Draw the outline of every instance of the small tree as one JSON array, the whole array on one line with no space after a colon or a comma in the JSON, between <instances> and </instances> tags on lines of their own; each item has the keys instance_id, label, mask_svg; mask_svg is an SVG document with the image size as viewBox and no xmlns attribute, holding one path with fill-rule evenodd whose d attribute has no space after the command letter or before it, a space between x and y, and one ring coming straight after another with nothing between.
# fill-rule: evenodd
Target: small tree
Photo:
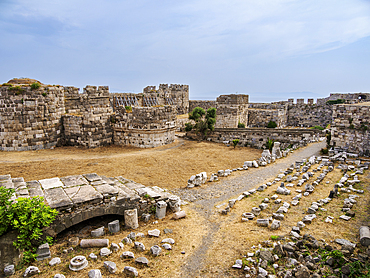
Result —
<instances>
[{"instance_id":1,"label":"small tree","mask_svg":"<svg viewBox=\"0 0 370 278\"><path fill-rule=\"evenodd\" d=\"M245 128L245 124L244 123L240 123L240 121L238 124L238 128Z\"/></svg>"},{"instance_id":2,"label":"small tree","mask_svg":"<svg viewBox=\"0 0 370 278\"><path fill-rule=\"evenodd\" d=\"M201 140L204 140L207 135L209 131L213 131L214 129L214 125L216 121L216 109L214 108L209 108L206 112L203 108L199 107L195 107L191 113L189 113L189 119L193 120L197 123L192 127L196 130L196 133L201 135Z\"/></svg>"},{"instance_id":3,"label":"small tree","mask_svg":"<svg viewBox=\"0 0 370 278\"><path fill-rule=\"evenodd\" d=\"M239 142L239 139L235 139L232 141L233 144L234 150Z\"/></svg>"},{"instance_id":4,"label":"small tree","mask_svg":"<svg viewBox=\"0 0 370 278\"><path fill-rule=\"evenodd\" d=\"M268 125L267 123L267 128L276 128L277 126L276 122L272 121L269 121Z\"/></svg>"}]
</instances>

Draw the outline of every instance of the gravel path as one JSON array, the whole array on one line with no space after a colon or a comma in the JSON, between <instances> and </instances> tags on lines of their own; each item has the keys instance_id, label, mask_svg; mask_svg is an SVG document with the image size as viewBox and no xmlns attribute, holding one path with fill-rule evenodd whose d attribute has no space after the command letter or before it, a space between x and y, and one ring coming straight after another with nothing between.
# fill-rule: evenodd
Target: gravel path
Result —
<instances>
[{"instance_id":1,"label":"gravel path","mask_svg":"<svg viewBox=\"0 0 370 278\"><path fill-rule=\"evenodd\" d=\"M202 271L205 267L206 253L211 246L213 241L213 237L220 227L220 223L215 223L210 221L210 216L220 210L215 208L215 204L228 200L239 195L243 192L251 189L262 183L275 179L277 175L288 168L291 164L314 155L319 155L319 151L326 146L326 142L315 143L296 151L285 158L276 161L276 162L265 167L254 168L243 171L236 177L231 176L226 178L220 178L220 182L211 183L205 187L200 187L189 189L184 188L171 191L176 195L180 196L182 200L191 200L195 205L191 207L201 214L205 219L203 226L209 232L202 238L202 243L184 263L181 270L181 277L189 277L202 276Z\"/></svg>"}]
</instances>

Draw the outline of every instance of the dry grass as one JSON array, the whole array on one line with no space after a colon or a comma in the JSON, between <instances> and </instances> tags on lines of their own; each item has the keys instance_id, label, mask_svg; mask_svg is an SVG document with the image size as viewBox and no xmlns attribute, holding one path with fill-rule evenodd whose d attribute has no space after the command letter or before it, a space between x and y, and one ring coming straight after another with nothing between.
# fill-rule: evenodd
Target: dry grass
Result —
<instances>
[{"instance_id":1,"label":"dry grass","mask_svg":"<svg viewBox=\"0 0 370 278\"><path fill-rule=\"evenodd\" d=\"M286 235L290 233L292 227L303 218L307 209L313 201L317 201L328 196L334 185L341 178L342 174L337 168L333 172L329 173L323 181L318 185L313 193L306 197L302 198L298 206L291 206L285 215L285 219L281 221L281 229L273 231L267 228L260 227L256 225L256 221L241 222L241 217L242 213L251 211L252 207L258 207L265 197L270 197L275 194L275 191L280 182L271 186L262 192L258 192L236 203L234 207L227 216L216 214L214 217L214 221L222 223L220 229L214 238L214 244L209 250L205 273L201 277L213 277L218 275L224 277L245 277L240 271L230 268L236 259L240 259L248 252L253 252L252 246L256 246L263 241L270 240L272 235ZM347 222L338 218L340 215L344 214L341 209L343 205L343 201L349 194L344 192L337 198L332 200L329 204L323 206L327 211L318 211L316 219L309 225L302 229L302 235L308 233L319 239L323 239L330 244L336 238L344 238L354 242L358 242L358 228L370 213L362 208L370 202L370 197L368 192L358 198L358 202L352 210L356 212L356 217ZM295 186L291 188L292 194L287 196L279 195L282 200L281 204L274 204L273 201L269 203L269 207L260 214L257 218L265 218L273 214L281 206L284 201L291 202L292 198L299 193L294 190L299 189L304 190L304 185L300 187ZM325 223L326 216L334 216L333 223ZM369 179L359 178L363 180L362 184L369 184ZM319 174L318 172L309 182L312 183ZM358 189L363 188L359 184ZM325 183L329 180L329 184Z\"/></svg>"},{"instance_id":2,"label":"dry grass","mask_svg":"<svg viewBox=\"0 0 370 278\"><path fill-rule=\"evenodd\" d=\"M29 151L23 152L1 152L0 169L0 174L9 174L13 177L23 177L26 181L80 174L93 173L110 177L121 176L149 186L157 186L169 189L185 187L189 178L193 175L204 171L208 174L216 172L221 169L241 167L246 160L256 159L261 155L261 150L240 147L235 149L221 144L206 142L186 141L182 143L177 141L172 144L153 149L143 149L128 147L111 146L93 149L83 149L72 147L63 147L52 150Z\"/></svg>"}]
</instances>

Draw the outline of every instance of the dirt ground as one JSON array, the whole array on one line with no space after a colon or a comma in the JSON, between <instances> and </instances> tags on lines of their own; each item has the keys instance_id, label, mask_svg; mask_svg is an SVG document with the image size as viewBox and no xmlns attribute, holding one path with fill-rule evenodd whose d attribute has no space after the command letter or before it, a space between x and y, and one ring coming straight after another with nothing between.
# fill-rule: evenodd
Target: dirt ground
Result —
<instances>
[{"instance_id":1,"label":"dirt ground","mask_svg":"<svg viewBox=\"0 0 370 278\"><path fill-rule=\"evenodd\" d=\"M260 204L264 198L269 197L275 193L278 183L261 192L237 202L228 215L222 215L218 212L226 205L228 199L215 197L212 207L206 207L198 201L183 207L187 214L186 218L176 221L169 216L157 222L153 219L148 223L140 222L139 228L133 232L144 232L145 237L137 239L147 247L146 251L138 252L130 245L106 258L99 257L96 261L89 259L89 267L77 273L73 273L73 277L87 277L88 271L94 268L100 269L104 277L122 276L124 266L129 265L137 267L141 277L245 277L245 273L231 268L236 259L241 259L248 252L253 252L252 246L256 246L274 235L287 235L290 230L304 215L307 208L312 202L328 196L330 191L342 175L339 169L334 169L317 188L314 193L302 199L298 206L290 208L280 230L274 231L256 226L255 221L241 222L241 214ZM158 148L145 150L115 146L93 149L81 149L67 147L30 152L0 152L0 174L10 174L14 177L23 177L27 180L39 179L87 173L94 173L111 177L121 175L148 186L155 185L177 191L186 186L187 180L191 175L204 171L209 174L221 169L229 169L240 167L244 161L260 158L261 150L246 148L234 148L219 144L207 142L186 141L180 138L172 144ZM348 223L338 219L342 213L341 207L348 194L343 194L325 207L328 211L320 211L313 223L304 229L303 234L308 233L331 244L335 238L345 238L354 242L358 241L358 226L368 223L368 210L370 199L368 192L370 178L367 173L360 179L364 181L356 188L366 190L365 194L361 196L353 210L356 214L355 218ZM52 267L47 264L49 260L32 263L42 271L39 277L52 277L57 273L62 273L70 278L71 272L68 268L70 259L77 255L87 256L92 252L98 254L99 247L83 249L77 246L70 254L62 251L68 248L67 241L71 236L89 237L91 230L114 220L106 216L89 223L81 223L58 237L51 249L53 256L62 258L62 264ZM155 244L161 246L163 238L172 238L176 241L171 252L163 249L159 257L153 257L148 250ZM150 267L138 267L131 260L119 258L123 251L133 251L136 257L144 256L150 260ZM103 238L108 238L110 242L119 243L132 230L124 230L117 234L106 234ZM111 274L102 266L105 260L116 262L118 270L116 274ZM270 215L280 206L271 202L268 209L261 213L261 218ZM250 169L247 175L237 172L233 176L243 175L243 179L253 179L257 174L257 169ZM148 230L158 229L162 232L159 238L147 237ZM323 222L328 214L335 217L333 224ZM253 180L254 188L272 179L263 180ZM19 266L16 275L22 276L26 266ZM226 179L219 182L226 186L233 195L233 191ZM201 190L209 191L217 184L202 186ZM288 196L279 196L284 201L290 201L295 192ZM171 234L163 234L164 229L173 229ZM278 161L289 161L293 159L289 156ZM195 264L190 267L191 271L187 269L187 264ZM269 267L269 272L274 273L273 269ZM321 173L317 172L312 180ZM296 150L295 154L304 150ZM196 260L191 259L196 255Z\"/></svg>"},{"instance_id":2,"label":"dirt ground","mask_svg":"<svg viewBox=\"0 0 370 278\"><path fill-rule=\"evenodd\" d=\"M171 189L185 187L189 178L193 175L201 172L214 173L221 169L230 169L243 166L244 161L260 158L261 150L242 147L233 148L221 144L208 142L186 141L180 138L172 144L153 149L142 149L130 147L111 146L92 149L84 149L72 147L62 147L51 150L28 151L22 152L0 152L0 175L9 174L13 177L23 177L26 181L80 174L93 173L109 177L122 176L148 186L158 186L162 188Z\"/></svg>"}]
</instances>

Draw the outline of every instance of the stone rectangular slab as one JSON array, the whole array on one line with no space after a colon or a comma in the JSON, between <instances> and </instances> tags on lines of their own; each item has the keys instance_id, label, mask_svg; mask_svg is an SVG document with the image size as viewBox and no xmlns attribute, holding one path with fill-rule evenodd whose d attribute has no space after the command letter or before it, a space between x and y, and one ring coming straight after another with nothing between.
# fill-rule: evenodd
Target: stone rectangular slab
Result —
<instances>
[{"instance_id":1,"label":"stone rectangular slab","mask_svg":"<svg viewBox=\"0 0 370 278\"><path fill-rule=\"evenodd\" d=\"M71 175L73 176L68 176L60 178L65 187L70 187L74 186L87 185L88 183L88 181L81 175Z\"/></svg>"},{"instance_id":2,"label":"stone rectangular slab","mask_svg":"<svg viewBox=\"0 0 370 278\"><path fill-rule=\"evenodd\" d=\"M87 174L82 175L90 182L102 180L102 178L98 175L95 173L91 173Z\"/></svg>"},{"instance_id":3,"label":"stone rectangular slab","mask_svg":"<svg viewBox=\"0 0 370 278\"><path fill-rule=\"evenodd\" d=\"M14 189L14 184L10 181L12 180L5 180L0 182L0 186L4 187L8 189Z\"/></svg>"},{"instance_id":4,"label":"stone rectangular slab","mask_svg":"<svg viewBox=\"0 0 370 278\"><path fill-rule=\"evenodd\" d=\"M11 175L9 174L5 175L0 175L0 183L2 181L11 180Z\"/></svg>"},{"instance_id":5,"label":"stone rectangular slab","mask_svg":"<svg viewBox=\"0 0 370 278\"><path fill-rule=\"evenodd\" d=\"M150 188L144 187L146 188L138 188L134 190L140 195L138 196L142 196L147 195L151 198L152 198L156 199L161 197L162 195L157 192L156 192Z\"/></svg>"},{"instance_id":6,"label":"stone rectangular slab","mask_svg":"<svg viewBox=\"0 0 370 278\"><path fill-rule=\"evenodd\" d=\"M41 186L38 182L39 181L30 181L26 183L29 193L30 197L40 196L43 197L44 195L44 193Z\"/></svg>"},{"instance_id":7,"label":"stone rectangular slab","mask_svg":"<svg viewBox=\"0 0 370 278\"><path fill-rule=\"evenodd\" d=\"M105 176L101 176L102 180L106 182L106 183L110 185L114 185L115 182L114 181L115 179L114 178L110 178Z\"/></svg>"},{"instance_id":8,"label":"stone rectangular slab","mask_svg":"<svg viewBox=\"0 0 370 278\"><path fill-rule=\"evenodd\" d=\"M15 192L17 197L29 197L29 192L27 188L23 189L19 189L15 191L17 192Z\"/></svg>"},{"instance_id":9,"label":"stone rectangular slab","mask_svg":"<svg viewBox=\"0 0 370 278\"><path fill-rule=\"evenodd\" d=\"M100 180L91 182L89 183L94 186L106 184L108 184L103 180Z\"/></svg>"},{"instance_id":10,"label":"stone rectangular slab","mask_svg":"<svg viewBox=\"0 0 370 278\"><path fill-rule=\"evenodd\" d=\"M19 177L17 178L12 178L12 182L14 183L21 182L25 182L23 177Z\"/></svg>"},{"instance_id":11,"label":"stone rectangular slab","mask_svg":"<svg viewBox=\"0 0 370 278\"><path fill-rule=\"evenodd\" d=\"M103 184L95 186L94 187L95 189L104 196L106 195L109 196L117 196L119 192L117 188L108 184Z\"/></svg>"},{"instance_id":12,"label":"stone rectangular slab","mask_svg":"<svg viewBox=\"0 0 370 278\"><path fill-rule=\"evenodd\" d=\"M162 188L155 186L154 187L153 185L152 190L155 192L161 195L160 199L164 200L167 199L172 196L172 194L168 192L165 192Z\"/></svg>"},{"instance_id":13,"label":"stone rectangular slab","mask_svg":"<svg viewBox=\"0 0 370 278\"><path fill-rule=\"evenodd\" d=\"M44 192L46 201L49 205L51 208L60 209L58 210L70 208L74 205L73 204L72 200L71 200L63 189L62 187L57 187L53 188L47 189Z\"/></svg>"},{"instance_id":14,"label":"stone rectangular slab","mask_svg":"<svg viewBox=\"0 0 370 278\"><path fill-rule=\"evenodd\" d=\"M141 184L133 182L129 182L124 184L127 188L134 190L140 188L144 188L145 186Z\"/></svg>"},{"instance_id":15,"label":"stone rectangular slab","mask_svg":"<svg viewBox=\"0 0 370 278\"><path fill-rule=\"evenodd\" d=\"M81 186L73 187L66 189L66 191L68 195L71 199L75 205L77 205L83 203L96 203L100 202L103 198L103 196L97 191L96 191L94 187L90 185L83 185Z\"/></svg>"},{"instance_id":16,"label":"stone rectangular slab","mask_svg":"<svg viewBox=\"0 0 370 278\"><path fill-rule=\"evenodd\" d=\"M60 179L57 177L54 178L39 180L39 182L44 190L53 188L62 187L64 186Z\"/></svg>"}]
</instances>

